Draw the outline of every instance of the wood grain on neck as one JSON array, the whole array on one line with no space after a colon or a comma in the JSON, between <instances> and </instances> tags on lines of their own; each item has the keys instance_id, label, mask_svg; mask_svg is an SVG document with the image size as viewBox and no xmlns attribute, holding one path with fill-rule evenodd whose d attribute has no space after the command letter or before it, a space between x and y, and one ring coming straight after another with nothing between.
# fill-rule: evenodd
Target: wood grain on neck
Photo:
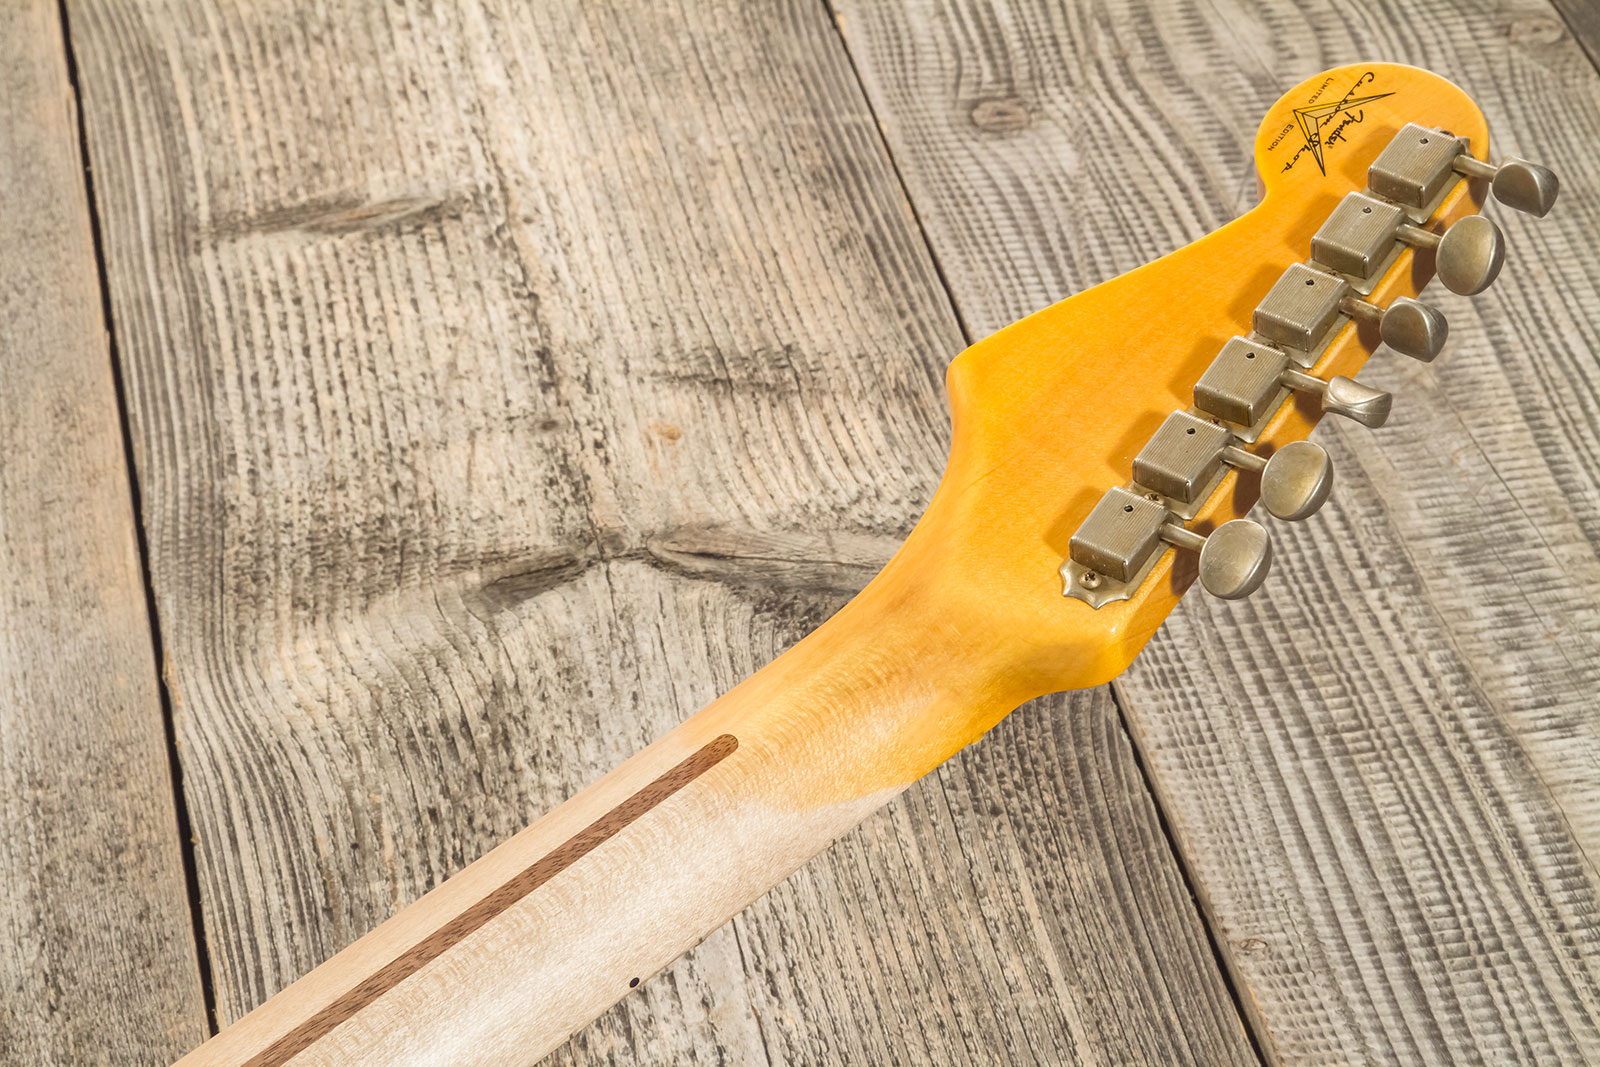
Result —
<instances>
[{"instance_id":1,"label":"wood grain on neck","mask_svg":"<svg viewBox=\"0 0 1600 1067\"><path fill-rule=\"evenodd\" d=\"M893 795L975 739L1018 704L1043 692L1097 685L1123 671L1193 579L1192 558L1163 555L1134 595L1096 611L1062 600L1057 572L1069 536L1103 488L1125 480L1127 457L1170 410L1187 405L1194 381L1223 338L1241 331L1251 309L1287 266L1302 260L1311 234L1341 191L1358 186L1383 137L1371 137L1328 172L1275 161L1275 133L1313 82L1279 100L1258 134L1258 164L1267 189L1261 206L1167 257L1045 309L971 347L947 374L955 426L949 466L927 513L889 565L858 597L803 642L608 775L293 985L183 1061L184 1065L343 1064L530 1064L767 890ZM1393 92L1363 113L1378 131L1421 114L1483 146L1483 119L1461 91L1424 72L1378 65ZM1325 377L1358 370L1374 342L1351 323L1334 335L1312 370ZM1254 502L1252 491L1226 479L1192 521L1202 529L1238 516ZM1262 429L1261 441L1274 446L1304 437L1319 416L1309 405L1285 404ZM1404 250L1372 295L1379 302L1413 294L1429 275ZM1465 185L1446 196L1438 217L1447 222L1477 207ZM1362 65L1328 73L1365 84L1380 75ZM739 741L702 768L697 761L731 736ZM1061 358L1070 345L1086 363Z\"/></svg>"},{"instance_id":2,"label":"wood grain on neck","mask_svg":"<svg viewBox=\"0 0 1600 1067\"><path fill-rule=\"evenodd\" d=\"M317 968L181 1061L183 1067L274 1067L279 1064L531 1064L869 814L1026 699L1034 674L1006 669L1011 647L953 623L968 612L919 581L941 540L926 534L914 537L878 579L815 633L670 733Z\"/></svg>"},{"instance_id":3,"label":"wood grain on neck","mask_svg":"<svg viewBox=\"0 0 1600 1067\"><path fill-rule=\"evenodd\" d=\"M245 1067L278 1067L393 987L451 948L510 906L528 895L704 773L738 748L737 737L723 733L613 808L550 853L537 860L405 952L245 1062Z\"/></svg>"}]
</instances>

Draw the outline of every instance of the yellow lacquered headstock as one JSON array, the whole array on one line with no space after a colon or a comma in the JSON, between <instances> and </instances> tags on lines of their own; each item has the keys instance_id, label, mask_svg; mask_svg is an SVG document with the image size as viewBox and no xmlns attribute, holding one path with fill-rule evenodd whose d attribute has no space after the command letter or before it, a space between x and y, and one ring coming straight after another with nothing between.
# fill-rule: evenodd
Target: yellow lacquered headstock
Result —
<instances>
[{"instance_id":1,"label":"yellow lacquered headstock","mask_svg":"<svg viewBox=\"0 0 1600 1067\"><path fill-rule=\"evenodd\" d=\"M1356 64L1317 74L1283 96L1267 113L1256 139L1255 162L1261 181L1262 201L1244 216L1166 257L1035 313L968 348L948 368L955 436L945 482L903 555L944 586L961 589L963 615L981 619L1040 691L1095 685L1123 671L1196 577L1196 555L1164 546L1125 597L1097 606L1063 593L1062 569L1075 532L1108 490L1131 483L1134 459L1170 414L1195 404L1195 385L1231 337L1251 335L1254 312L1289 268L1312 259L1312 239L1347 194L1368 189L1370 165L1410 122L1465 140L1469 157L1487 158L1488 133L1483 115L1468 95L1441 77L1406 65ZM1381 341L1377 324L1340 317L1298 369L1321 379L1354 375ZM1434 253L1402 244L1359 288L1379 307L1417 294L1434 274ZM1249 450L1263 456L1306 437L1323 412L1314 394L1292 392L1251 430ZM1229 471L1180 522L1202 535L1244 515L1257 502L1256 476ZM1416 226L1438 232L1479 209L1489 185L1456 175L1412 215Z\"/></svg>"}]
</instances>

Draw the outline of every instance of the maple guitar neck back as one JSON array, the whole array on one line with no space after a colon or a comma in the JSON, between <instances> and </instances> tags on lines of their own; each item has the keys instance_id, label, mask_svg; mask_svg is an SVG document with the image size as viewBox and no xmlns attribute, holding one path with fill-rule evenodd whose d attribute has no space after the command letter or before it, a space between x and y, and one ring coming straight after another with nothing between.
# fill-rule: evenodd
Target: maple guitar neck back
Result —
<instances>
[{"instance_id":1,"label":"maple guitar neck back","mask_svg":"<svg viewBox=\"0 0 1600 1067\"><path fill-rule=\"evenodd\" d=\"M531 1064L893 796L980 735L1017 705L1046 692L1103 684L1126 667L1196 577L1192 553L1162 550L1125 598L1096 605L1063 594L1061 570L1076 532L1108 491L1129 482L1135 456L1172 412L1190 407L1197 382L1228 338L1250 332L1252 312L1290 267L1307 260L1312 237L1345 195L1366 187L1368 167L1407 122L1450 131L1478 158L1488 152L1484 118L1464 92L1427 71L1368 64L1321 73L1285 95L1268 113L1255 144L1263 201L1240 219L1164 258L1043 310L970 347L948 369L954 428L948 471L927 513L896 557L856 599L800 644L670 733L292 985L180 1062L185 1066L307 1064ZM1356 373L1378 339L1352 319L1303 368L1316 377ZM1201 533L1243 515L1255 501L1255 481L1229 472L1187 521ZM1259 426L1254 447L1270 450L1304 438L1320 415L1317 404L1297 392ZM1406 248L1369 289L1375 304L1416 294L1432 274L1432 257ZM1447 224L1478 209L1482 184L1459 181L1442 195L1429 224Z\"/></svg>"}]
</instances>

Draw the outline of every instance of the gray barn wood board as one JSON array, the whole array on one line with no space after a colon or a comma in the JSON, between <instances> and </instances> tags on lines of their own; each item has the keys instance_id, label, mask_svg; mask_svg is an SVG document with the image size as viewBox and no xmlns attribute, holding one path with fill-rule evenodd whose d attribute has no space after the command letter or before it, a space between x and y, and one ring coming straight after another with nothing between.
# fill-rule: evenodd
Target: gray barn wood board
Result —
<instances>
[{"instance_id":1,"label":"gray barn wood board","mask_svg":"<svg viewBox=\"0 0 1600 1067\"><path fill-rule=\"evenodd\" d=\"M182 862L159 691L78 143L75 108L55 4L30 0L0 5L0 300L0 1062L13 1065L124 1063L174 1057L206 1035L206 1019Z\"/></svg>"},{"instance_id":2,"label":"gray barn wood board","mask_svg":"<svg viewBox=\"0 0 1600 1067\"><path fill-rule=\"evenodd\" d=\"M766 661L829 614L887 557L926 502L942 467L948 430L941 372L964 342L827 9L808 1L791 5L344 7L313 15L280 5L82 4L70 9L116 325L143 482L152 579L170 669L219 1015L234 1018ZM557 1062L1254 1062L1253 1053L1107 693L1043 707L908 795L577 1038Z\"/></svg>"},{"instance_id":3,"label":"gray barn wood board","mask_svg":"<svg viewBox=\"0 0 1600 1067\"><path fill-rule=\"evenodd\" d=\"M1289 1064L1576 1063L1600 1061L1600 913L1593 857L1600 842L1600 487L1600 371L1596 370L1600 213L1600 77L1548 3L1439 3L991 5L957 2L839 3L846 38L962 318L976 336L1202 235L1255 202L1250 150L1263 109L1308 73L1362 56L1417 63L1459 81L1485 109L1499 150L1546 159L1564 178L1554 215L1539 221L1490 207L1509 235L1508 267L1493 290L1471 300L1430 288L1453 325L1449 355L1428 367L1382 352L1363 376L1396 394L1392 422L1376 433L1330 420L1315 436L1334 452L1339 475L1332 505L1303 525L1274 524L1276 571L1260 594L1233 606L1190 595L1116 688L1199 895L1269 1060Z\"/></svg>"},{"instance_id":4,"label":"gray barn wood board","mask_svg":"<svg viewBox=\"0 0 1600 1067\"><path fill-rule=\"evenodd\" d=\"M1182 3L907 0L581 5L69 2L66 42L53 6L28 3L0 14L8 66L0 145L37 165L0 174L11 240L0 298L0 553L0 785L0 913L40 947L0 953L0 1060L163 1064L206 1033L197 949L222 1023L235 1017L799 639L871 577L927 502L948 440L941 369L965 342L1214 229L1255 201L1249 147L1264 107L1307 73L1361 56L1414 62L1456 79L1485 106L1497 143L1560 169L1563 200L1542 222L1491 209L1511 240L1502 281L1471 301L1430 289L1454 326L1449 355L1427 368L1381 353L1364 376L1397 392L1388 428L1319 428L1340 468L1334 503L1305 525L1274 524L1278 568L1263 593L1238 606L1192 597L1115 687L1028 706L576 1037L552 1062L1466 1064L1598 1061L1595 838L1600 596L1596 327L1600 91L1593 14L1577 0ZM153 647L162 648L200 897L187 900ZM82 104L111 320L103 323L72 107ZM118 417L132 440L158 632L146 615ZM120 1043L92 1046L108 1017Z\"/></svg>"}]
</instances>

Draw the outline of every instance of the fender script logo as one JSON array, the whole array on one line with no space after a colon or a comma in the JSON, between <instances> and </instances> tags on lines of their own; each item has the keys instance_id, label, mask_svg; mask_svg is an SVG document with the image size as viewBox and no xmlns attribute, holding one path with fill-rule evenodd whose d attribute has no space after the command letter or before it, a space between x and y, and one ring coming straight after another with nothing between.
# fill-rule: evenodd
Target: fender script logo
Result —
<instances>
[{"instance_id":1,"label":"fender script logo","mask_svg":"<svg viewBox=\"0 0 1600 1067\"><path fill-rule=\"evenodd\" d=\"M1389 96L1392 92L1357 96L1358 89L1376 79L1376 75L1369 71L1360 76L1347 93L1337 101L1323 104L1313 103L1293 110L1294 119L1305 140L1304 146L1296 152L1284 166L1284 171L1290 170L1304 153L1309 151L1321 173L1325 174L1324 147L1339 142L1346 127L1363 121L1365 113L1355 109L1365 104ZM1340 120L1325 134L1324 129L1336 119Z\"/></svg>"}]
</instances>

